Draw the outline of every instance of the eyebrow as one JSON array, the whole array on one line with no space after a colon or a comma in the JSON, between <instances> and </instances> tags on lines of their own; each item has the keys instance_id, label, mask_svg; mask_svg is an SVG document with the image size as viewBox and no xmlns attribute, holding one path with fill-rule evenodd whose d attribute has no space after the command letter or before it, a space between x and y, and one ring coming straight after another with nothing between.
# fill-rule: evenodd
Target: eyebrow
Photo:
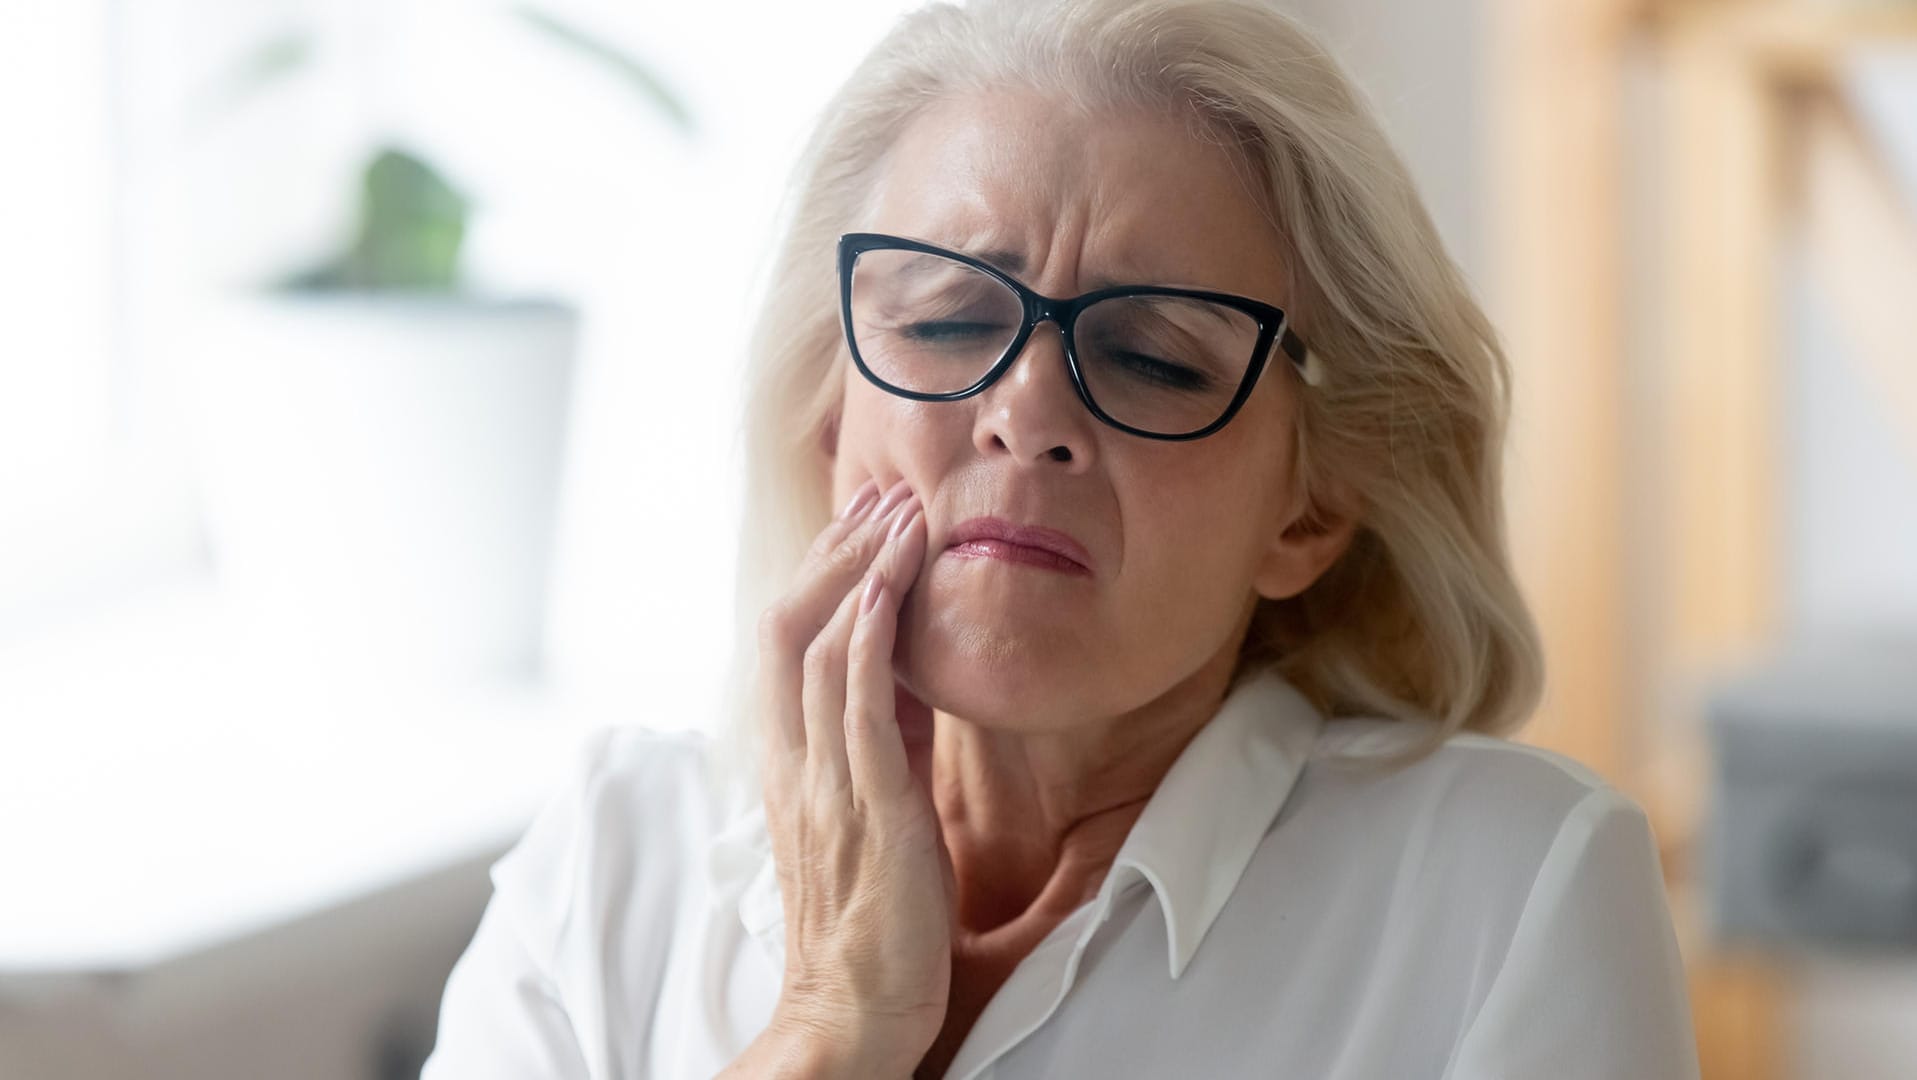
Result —
<instances>
[{"instance_id":1,"label":"eyebrow","mask_svg":"<svg viewBox=\"0 0 1917 1080\"><path fill-rule=\"evenodd\" d=\"M1022 253L1011 249L996 248L972 253L975 257L1009 272L1023 273L1026 267L1026 261ZM953 246L951 250L964 251L965 249Z\"/></svg>"},{"instance_id":2,"label":"eyebrow","mask_svg":"<svg viewBox=\"0 0 1917 1080\"><path fill-rule=\"evenodd\" d=\"M1008 273L1024 274L1028 262L1021 251L1002 248L994 248L989 250L967 253ZM1093 290L1108 288L1126 284L1142 284L1146 282L1123 280L1102 276L1087 279L1086 285ZM956 251L966 251L961 247L945 245Z\"/></svg>"},{"instance_id":3,"label":"eyebrow","mask_svg":"<svg viewBox=\"0 0 1917 1080\"><path fill-rule=\"evenodd\" d=\"M1027 262L1022 253L1012 249L994 248L970 254L980 260L1013 274L1022 274ZM1091 290L1099 290L1123 284L1133 284L1105 277L1096 277L1085 282ZM1203 307L1197 309L1212 317L1214 321L1228 325L1232 325L1228 317L1221 312L1209 307ZM952 245L942 245L956 251L966 250Z\"/></svg>"}]
</instances>

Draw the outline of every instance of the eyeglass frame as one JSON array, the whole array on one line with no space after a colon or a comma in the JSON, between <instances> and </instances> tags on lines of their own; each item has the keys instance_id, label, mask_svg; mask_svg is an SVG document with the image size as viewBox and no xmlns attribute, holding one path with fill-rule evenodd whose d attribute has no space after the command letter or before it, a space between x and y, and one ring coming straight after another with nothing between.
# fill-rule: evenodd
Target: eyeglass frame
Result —
<instances>
[{"instance_id":1,"label":"eyeglass frame","mask_svg":"<svg viewBox=\"0 0 1917 1080\"><path fill-rule=\"evenodd\" d=\"M1170 286L1140 285L1111 286L1068 298L1048 297L980 258L915 239L876 232L848 232L839 237L837 257L844 336L854 363L867 380L888 393L918 401L958 401L981 393L1008 371L1040 322L1051 320L1061 331L1068 370L1081 403L1102 423L1137 436L1167 441L1190 441L1214 434L1232 419L1250 395L1266 365L1274 340L1308 383L1316 383L1305 342L1290 328L1288 315L1278 306L1235 294ZM1076 352L1075 323L1080 313L1099 301L1141 295L1196 299L1227 306L1252 317L1258 325L1258 337L1241 383L1221 416L1207 426L1190 433L1166 434L1133 427L1111 417L1096 404L1085 382ZM946 258L981 272L1009 288L1020 299L1024 322L1002 355L972 386L956 391L937 393L907 390L882 380L867 366L857 346L852 313L852 278L858 255L874 250L902 250Z\"/></svg>"}]
</instances>

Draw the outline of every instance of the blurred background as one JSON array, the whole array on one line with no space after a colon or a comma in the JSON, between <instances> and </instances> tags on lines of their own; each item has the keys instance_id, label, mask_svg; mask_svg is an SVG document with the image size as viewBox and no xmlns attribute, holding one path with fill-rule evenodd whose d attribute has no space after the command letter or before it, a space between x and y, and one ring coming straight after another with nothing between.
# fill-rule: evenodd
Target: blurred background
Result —
<instances>
[{"instance_id":1,"label":"blurred background","mask_svg":"<svg viewBox=\"0 0 1917 1080\"><path fill-rule=\"evenodd\" d=\"M911 0L713 6L574 0L67 0L10 7L0 41L0 586L0 1077L413 1077L431 1044L439 991L488 897L487 867L515 838L586 732L605 724L708 727L730 633L740 361L789 166L830 91ZM1708 1078L1917 1076L1917 283L1917 1L1801 0L1283 0L1340 55L1381 112L1445 237L1504 332L1518 376L1507 485L1514 556L1547 638L1552 686L1524 738L1583 759L1647 806L1660 839Z\"/></svg>"}]
</instances>

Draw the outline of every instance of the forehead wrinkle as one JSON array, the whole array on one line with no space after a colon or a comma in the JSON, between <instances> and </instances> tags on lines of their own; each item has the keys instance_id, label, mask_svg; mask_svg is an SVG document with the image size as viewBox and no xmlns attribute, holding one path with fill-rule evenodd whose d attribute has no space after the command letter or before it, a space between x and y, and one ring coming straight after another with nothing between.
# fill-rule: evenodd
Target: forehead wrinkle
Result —
<instances>
[{"instance_id":1,"label":"forehead wrinkle","mask_svg":"<svg viewBox=\"0 0 1917 1080\"><path fill-rule=\"evenodd\" d=\"M987 231L985 240L968 239L980 234L975 232L932 230L920 238L932 244L973 257L1011 275L1023 277L1030 269L1031 261L1022 249L997 238L1003 230ZM1219 287L1192 283L1189 275L1145 273L1135 269L1140 263L1122 257L1106 261L1113 267L1109 272L1087 276L1081 279L1086 288L1096 290L1125 285L1157 285L1228 291Z\"/></svg>"},{"instance_id":2,"label":"forehead wrinkle","mask_svg":"<svg viewBox=\"0 0 1917 1080\"><path fill-rule=\"evenodd\" d=\"M898 227L880 229L973 257L1031 285L1029 274L1033 263L1017 233L999 221L994 221L978 199L967 199L967 210L974 211L957 226L904 229ZM1204 272L1152 272L1138 269L1150 263L1125 254L1094 260L1106 267L1105 271L1080 277L1081 287L1088 291L1131 285L1163 286L1238 294L1267 299L1258 295L1264 291L1207 280Z\"/></svg>"},{"instance_id":3,"label":"forehead wrinkle","mask_svg":"<svg viewBox=\"0 0 1917 1080\"><path fill-rule=\"evenodd\" d=\"M1215 280L1217 267L1206 267L1197 249L1167 259L1162 251L1129 249L1125 238L1151 234L1139 228L1140 216L1162 208L1127 206L1126 186L1109 177L1077 177L1077 187L1058 167L1073 159L1072 149L1029 129L1024 122L1000 123L935 106L891 152L882 199L895 232L966 254L1030 284L1038 266L1047 261L1049 237L1077 236L1077 253L1059 252L1101 270L1078 279L1088 291L1120 285L1158 285L1238 293L1278 302L1280 298L1261 295L1269 290ZM1102 258L1091 257L1103 238L1115 254ZM1243 178L1233 175L1233 187L1243 194Z\"/></svg>"},{"instance_id":4,"label":"forehead wrinkle","mask_svg":"<svg viewBox=\"0 0 1917 1080\"><path fill-rule=\"evenodd\" d=\"M1034 264L1010 229L984 212L980 217L990 223L953 226L936 226L903 232L904 236L966 255L1023 279ZM1175 286L1220 292L1232 292L1206 284L1195 284L1191 275L1172 272L1145 272L1139 269L1143 263L1124 254L1112 259L1101 259L1108 271L1082 278L1086 288L1097 290L1119 286Z\"/></svg>"}]
</instances>

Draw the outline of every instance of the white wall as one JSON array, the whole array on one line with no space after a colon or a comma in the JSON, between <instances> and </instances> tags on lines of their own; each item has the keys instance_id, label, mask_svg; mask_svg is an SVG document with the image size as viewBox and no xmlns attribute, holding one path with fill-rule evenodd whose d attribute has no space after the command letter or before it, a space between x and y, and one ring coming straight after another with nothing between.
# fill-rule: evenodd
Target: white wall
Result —
<instances>
[{"instance_id":1,"label":"white wall","mask_svg":"<svg viewBox=\"0 0 1917 1080\"><path fill-rule=\"evenodd\" d=\"M1486 287L1489 255L1485 173L1487 155L1483 77L1484 0L1285 0L1282 6L1292 11L1333 52L1379 111L1392 142L1407 163L1448 250L1482 291Z\"/></svg>"}]
</instances>

